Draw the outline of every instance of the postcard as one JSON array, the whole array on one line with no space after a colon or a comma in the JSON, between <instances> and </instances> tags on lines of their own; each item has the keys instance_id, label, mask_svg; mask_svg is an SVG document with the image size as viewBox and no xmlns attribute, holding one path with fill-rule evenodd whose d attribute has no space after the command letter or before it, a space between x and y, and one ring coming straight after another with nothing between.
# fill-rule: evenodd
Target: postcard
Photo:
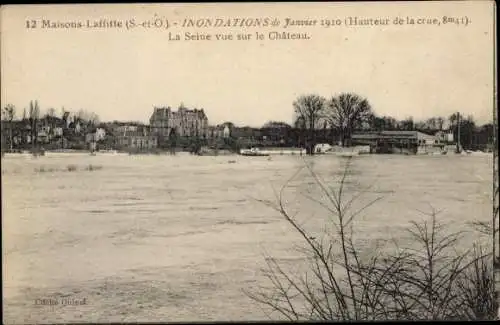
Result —
<instances>
[{"instance_id":1,"label":"postcard","mask_svg":"<svg viewBox=\"0 0 500 325\"><path fill-rule=\"evenodd\" d=\"M500 271L498 224L498 152L496 49L496 14L494 1L392 1L388 2L107 4L7 5L0 8L2 196L3 320L4 324L71 323L309 320L497 320Z\"/></svg>"}]
</instances>

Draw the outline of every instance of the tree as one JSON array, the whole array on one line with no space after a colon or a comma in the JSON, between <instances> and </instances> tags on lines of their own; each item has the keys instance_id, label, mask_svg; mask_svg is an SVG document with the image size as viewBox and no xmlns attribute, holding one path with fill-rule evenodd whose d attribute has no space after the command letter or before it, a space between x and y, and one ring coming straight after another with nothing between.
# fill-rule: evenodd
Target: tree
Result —
<instances>
[{"instance_id":1,"label":"tree","mask_svg":"<svg viewBox=\"0 0 500 325\"><path fill-rule=\"evenodd\" d=\"M401 121L400 126L401 129L406 131L410 131L414 130L414 122L412 116Z\"/></svg>"},{"instance_id":2,"label":"tree","mask_svg":"<svg viewBox=\"0 0 500 325\"><path fill-rule=\"evenodd\" d=\"M99 117L96 113L92 112L89 115L88 119L88 123L93 127L94 127L99 124Z\"/></svg>"},{"instance_id":3,"label":"tree","mask_svg":"<svg viewBox=\"0 0 500 325\"><path fill-rule=\"evenodd\" d=\"M429 118L424 121L418 122L414 125L416 129L431 133L442 130L444 126L445 119L442 117L432 117L430 118Z\"/></svg>"},{"instance_id":4,"label":"tree","mask_svg":"<svg viewBox=\"0 0 500 325\"><path fill-rule=\"evenodd\" d=\"M291 125L285 122L279 121L267 121L263 126L263 128L282 128L287 129L291 128Z\"/></svg>"},{"instance_id":5,"label":"tree","mask_svg":"<svg viewBox=\"0 0 500 325\"><path fill-rule=\"evenodd\" d=\"M170 153L174 155L176 150L178 137L177 135L177 131L175 127L173 128L171 128L169 136L169 141Z\"/></svg>"},{"instance_id":6,"label":"tree","mask_svg":"<svg viewBox=\"0 0 500 325\"><path fill-rule=\"evenodd\" d=\"M77 114L76 116L78 121L79 121L84 125L87 127L91 128L98 124L99 120L99 118L97 114L93 112L85 111L87 110L80 109Z\"/></svg>"},{"instance_id":7,"label":"tree","mask_svg":"<svg viewBox=\"0 0 500 325\"><path fill-rule=\"evenodd\" d=\"M233 129L235 126L233 122L227 122L227 121L221 124L221 126L225 127L226 125L229 129Z\"/></svg>"},{"instance_id":8,"label":"tree","mask_svg":"<svg viewBox=\"0 0 500 325\"><path fill-rule=\"evenodd\" d=\"M338 181L327 183L315 172L312 163L300 168L276 194L276 201L258 200L278 212L303 245L296 245L305 263L294 261L294 267L290 268L271 255L265 256L267 266L264 270L264 275L269 281L270 287L263 286L259 289L244 292L254 301L273 312L291 321L355 321L406 320L410 321L429 320L492 320L497 318L498 305L495 300L495 284L492 267L492 253L483 249L480 244L484 237L474 243L474 249L460 252L455 248L464 241L463 232L450 232L448 225L439 222L437 210L432 207L430 212L421 212L427 217L420 221L410 221L410 227L406 228L403 244L388 234L382 249L376 242L365 242L366 238L360 238L356 232L359 216L384 197L378 196L370 200L358 200L370 191L371 187L354 186L352 190L346 190L352 175L350 166L353 160L349 159ZM289 182L302 179L301 170L307 170L317 187L314 196L309 187L306 193L294 189L294 199L302 195L317 206L314 211L315 221L321 223L324 217L325 226L311 228L306 225L310 217L290 208L287 203L286 192ZM477 225L489 236L498 230L488 225ZM391 240L395 245L387 246Z\"/></svg>"},{"instance_id":9,"label":"tree","mask_svg":"<svg viewBox=\"0 0 500 325\"><path fill-rule=\"evenodd\" d=\"M434 117L427 119L425 123L428 130L437 130L438 128L437 123L437 119Z\"/></svg>"},{"instance_id":10,"label":"tree","mask_svg":"<svg viewBox=\"0 0 500 325\"><path fill-rule=\"evenodd\" d=\"M56 113L54 108L49 108L47 112L46 116L51 117L51 118L56 117Z\"/></svg>"},{"instance_id":11,"label":"tree","mask_svg":"<svg viewBox=\"0 0 500 325\"><path fill-rule=\"evenodd\" d=\"M308 134L309 134L306 146L306 152L311 155L315 154L314 153L315 140L315 129L318 125L321 119L324 108L325 100L322 96L311 94L309 95L303 95L297 98L293 103L296 124L303 130L308 130Z\"/></svg>"},{"instance_id":12,"label":"tree","mask_svg":"<svg viewBox=\"0 0 500 325\"><path fill-rule=\"evenodd\" d=\"M443 129L445 120L443 117L437 117L436 120L436 125L439 131L441 131Z\"/></svg>"},{"instance_id":13,"label":"tree","mask_svg":"<svg viewBox=\"0 0 500 325\"><path fill-rule=\"evenodd\" d=\"M493 145L494 131L494 127L493 123L487 123L478 128L477 127L474 135L476 144L482 150L491 149L492 143Z\"/></svg>"},{"instance_id":14,"label":"tree","mask_svg":"<svg viewBox=\"0 0 500 325\"><path fill-rule=\"evenodd\" d=\"M475 139L474 135L476 130L476 125L474 120L472 116L468 116L467 118L463 119L461 119L460 124L460 137L462 146L466 148L467 149L473 149L475 146Z\"/></svg>"},{"instance_id":15,"label":"tree","mask_svg":"<svg viewBox=\"0 0 500 325\"><path fill-rule=\"evenodd\" d=\"M345 146L348 141L350 143L351 136L353 131L358 128L361 128L363 122L368 120L372 112L371 106L367 99L353 93L341 93L340 95L333 97L327 102L325 116L332 128L334 128L338 130L340 134L340 139L342 146Z\"/></svg>"},{"instance_id":16,"label":"tree","mask_svg":"<svg viewBox=\"0 0 500 325\"><path fill-rule=\"evenodd\" d=\"M292 127L288 123L279 121L267 121L261 129L264 135L268 137L272 141L281 145L286 143L285 139L289 138Z\"/></svg>"},{"instance_id":17,"label":"tree","mask_svg":"<svg viewBox=\"0 0 500 325\"><path fill-rule=\"evenodd\" d=\"M34 148L35 147L38 136L38 122L40 111L39 105L37 100L33 101L30 101L29 110L29 118L31 130L31 139L33 147Z\"/></svg>"},{"instance_id":18,"label":"tree","mask_svg":"<svg viewBox=\"0 0 500 325\"><path fill-rule=\"evenodd\" d=\"M68 111L67 112L63 106L61 109L61 119L63 120L64 124L64 130L67 127L70 114Z\"/></svg>"},{"instance_id":19,"label":"tree","mask_svg":"<svg viewBox=\"0 0 500 325\"><path fill-rule=\"evenodd\" d=\"M383 131L385 128L385 121L383 117L376 116L374 113L371 113L368 118L368 121L370 130L381 131Z\"/></svg>"},{"instance_id":20,"label":"tree","mask_svg":"<svg viewBox=\"0 0 500 325\"><path fill-rule=\"evenodd\" d=\"M458 113L455 113L451 114L448 118L449 124L450 122L450 127L456 126L457 125L457 121L458 121L460 117L460 113L456 112Z\"/></svg>"},{"instance_id":21,"label":"tree","mask_svg":"<svg viewBox=\"0 0 500 325\"><path fill-rule=\"evenodd\" d=\"M476 126L473 117L471 116L464 118L462 116L459 112L453 114L448 118L450 122L450 128L453 134L454 140L456 138L457 144L467 149L471 149L474 145L474 134L476 130ZM458 126L460 126L460 131L458 127Z\"/></svg>"},{"instance_id":22,"label":"tree","mask_svg":"<svg viewBox=\"0 0 500 325\"><path fill-rule=\"evenodd\" d=\"M385 116L383 117L385 129L388 130L395 130L398 126L398 122L395 118L387 116Z\"/></svg>"},{"instance_id":23,"label":"tree","mask_svg":"<svg viewBox=\"0 0 500 325\"><path fill-rule=\"evenodd\" d=\"M2 119L8 122L9 128L9 145L11 151L13 148L13 140L12 136L13 122L16 112L15 106L11 104L8 104L3 108L2 113Z\"/></svg>"},{"instance_id":24,"label":"tree","mask_svg":"<svg viewBox=\"0 0 500 325\"><path fill-rule=\"evenodd\" d=\"M44 117L45 121L45 123L48 123L50 130L51 133L55 131L54 130L56 126L56 122L57 118L56 116L56 112L54 108L49 108L47 111L47 112Z\"/></svg>"},{"instance_id":25,"label":"tree","mask_svg":"<svg viewBox=\"0 0 500 325\"><path fill-rule=\"evenodd\" d=\"M8 104L3 108L2 113L2 118L3 120L11 122L15 117L16 111L15 106L11 104Z\"/></svg>"}]
</instances>

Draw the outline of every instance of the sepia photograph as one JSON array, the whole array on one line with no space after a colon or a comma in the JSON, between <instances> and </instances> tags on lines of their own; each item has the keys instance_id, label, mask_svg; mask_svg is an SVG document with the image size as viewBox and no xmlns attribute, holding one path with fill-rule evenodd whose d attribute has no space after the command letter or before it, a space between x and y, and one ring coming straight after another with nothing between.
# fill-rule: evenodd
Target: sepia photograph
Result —
<instances>
[{"instance_id":1,"label":"sepia photograph","mask_svg":"<svg viewBox=\"0 0 500 325\"><path fill-rule=\"evenodd\" d=\"M249 321L385 321L498 320L500 316L500 250L498 202L498 152L496 46L496 10L494 1L350 1L342 2L54 4L0 6L2 264L3 324Z\"/></svg>"}]
</instances>

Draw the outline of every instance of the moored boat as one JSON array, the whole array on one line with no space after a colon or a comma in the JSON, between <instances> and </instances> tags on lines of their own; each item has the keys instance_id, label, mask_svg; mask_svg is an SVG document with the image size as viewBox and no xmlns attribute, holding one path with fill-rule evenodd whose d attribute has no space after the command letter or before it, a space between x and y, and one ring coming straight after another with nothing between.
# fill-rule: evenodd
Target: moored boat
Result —
<instances>
[{"instance_id":1,"label":"moored boat","mask_svg":"<svg viewBox=\"0 0 500 325\"><path fill-rule=\"evenodd\" d=\"M257 148L253 148L249 149L243 149L240 151L240 155L247 156L269 156L269 154L267 153L262 152Z\"/></svg>"},{"instance_id":2,"label":"moored boat","mask_svg":"<svg viewBox=\"0 0 500 325\"><path fill-rule=\"evenodd\" d=\"M315 154L321 154L341 156L347 157L356 156L362 154L369 154L370 150L369 146L342 147L340 146L332 146L328 144L320 144L315 146Z\"/></svg>"}]
</instances>

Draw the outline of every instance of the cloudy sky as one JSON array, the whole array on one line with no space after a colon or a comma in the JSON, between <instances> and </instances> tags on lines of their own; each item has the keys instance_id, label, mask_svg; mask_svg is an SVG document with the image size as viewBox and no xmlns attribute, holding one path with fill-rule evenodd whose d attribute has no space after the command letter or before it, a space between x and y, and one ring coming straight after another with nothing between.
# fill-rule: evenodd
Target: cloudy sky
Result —
<instances>
[{"instance_id":1,"label":"cloudy sky","mask_svg":"<svg viewBox=\"0 0 500 325\"><path fill-rule=\"evenodd\" d=\"M37 99L42 109L55 108L77 111L81 109L97 113L101 120L129 120L148 121L154 106L168 105L177 108L182 101L188 107L205 108L211 124L232 121L239 125L259 126L269 120L292 121L293 100L299 95L313 93L328 97L343 92L355 92L368 99L377 114L402 118L413 116L416 120L437 115L447 116L456 111L473 115L481 123L492 120L494 75L493 58L493 1L476 1L472 2L392 3L269 4L197 5L136 5L9 6L1 8L1 104L14 103L20 116L31 100ZM204 28L179 28L184 18L245 18L316 19L316 27ZM136 22L154 19L155 15L179 24L168 29L135 29L41 28L42 20L65 22L84 22L102 19L127 21L134 18ZM184 33L251 33L253 39L249 41L169 41L169 32L184 37ZM469 25L392 25L394 17L436 18L442 23L442 16L468 17ZM321 19L344 19L349 16L363 18L388 18L392 23L387 26L319 26ZM272 31L308 33L310 40L254 40L257 31L265 35ZM26 28L26 20L37 20L37 29Z\"/></svg>"}]
</instances>

